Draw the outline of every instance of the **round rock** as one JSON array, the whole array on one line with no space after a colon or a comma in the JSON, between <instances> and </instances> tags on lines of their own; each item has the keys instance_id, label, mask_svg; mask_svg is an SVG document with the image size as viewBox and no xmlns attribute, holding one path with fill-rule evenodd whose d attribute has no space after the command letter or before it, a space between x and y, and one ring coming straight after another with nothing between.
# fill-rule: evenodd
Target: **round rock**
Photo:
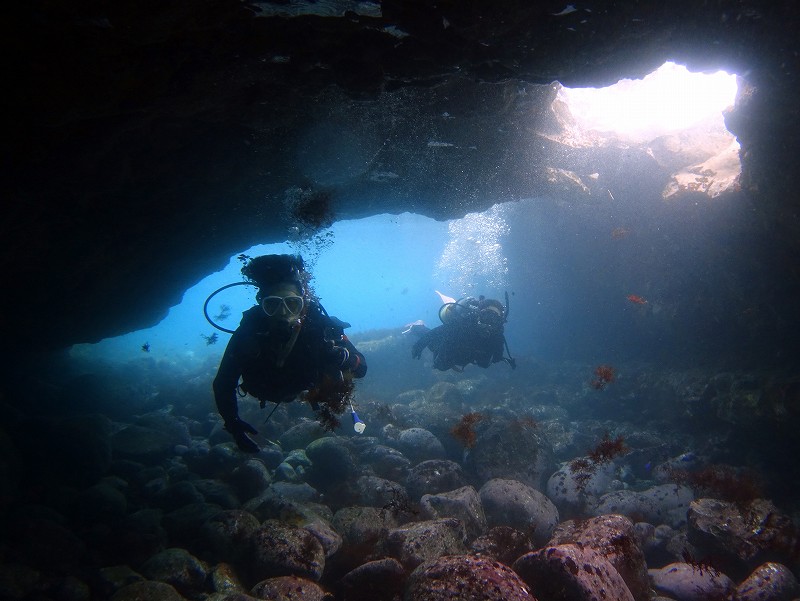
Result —
<instances>
[{"instance_id":1,"label":"round rock","mask_svg":"<svg viewBox=\"0 0 800 601\"><path fill-rule=\"evenodd\" d=\"M727 599L734 590L735 585L728 576L709 566L698 566L681 562L676 562L659 569L650 569L649 573L654 589L657 593L682 601L707 601L711 599Z\"/></svg>"},{"instance_id":2,"label":"round rock","mask_svg":"<svg viewBox=\"0 0 800 601\"><path fill-rule=\"evenodd\" d=\"M454 599L461 601L537 601L526 585L514 571L502 564L490 559L472 556L460 555L443 557L422 564L416 568L409 578L405 597L405 601L448 601Z\"/></svg>"},{"instance_id":3,"label":"round rock","mask_svg":"<svg viewBox=\"0 0 800 601\"><path fill-rule=\"evenodd\" d=\"M783 564L771 562L767 562L757 568L737 587L735 597L736 601L789 601L797 597L800 593L800 587L793 573Z\"/></svg>"},{"instance_id":4,"label":"round rock","mask_svg":"<svg viewBox=\"0 0 800 601\"><path fill-rule=\"evenodd\" d=\"M541 492L517 480L494 479L484 483L479 492L488 526L509 526L528 535L536 545L542 545L549 539L559 520L558 511L553 503Z\"/></svg>"},{"instance_id":5,"label":"round rock","mask_svg":"<svg viewBox=\"0 0 800 601\"><path fill-rule=\"evenodd\" d=\"M251 591L252 595L259 599L266 599L276 601L322 601L331 598L319 585L312 581L295 576L282 576L264 580L255 585Z\"/></svg>"},{"instance_id":6,"label":"round rock","mask_svg":"<svg viewBox=\"0 0 800 601\"><path fill-rule=\"evenodd\" d=\"M563 522L557 527L549 544L550 546L570 543L591 548L599 553L613 565L625 581L634 598L638 601L648 601L650 597L650 587L644 553L639 546L634 525L627 517L619 515L605 515L584 520Z\"/></svg>"},{"instance_id":7,"label":"round rock","mask_svg":"<svg viewBox=\"0 0 800 601\"><path fill-rule=\"evenodd\" d=\"M314 535L302 528L286 524L276 520L268 520L251 536L252 562L253 577L260 580L280 576L295 575L316 581L320 579L325 563L325 554L321 543Z\"/></svg>"},{"instance_id":8,"label":"round rock","mask_svg":"<svg viewBox=\"0 0 800 601\"><path fill-rule=\"evenodd\" d=\"M602 555L588 547L582 548L576 545L567 544L548 547L522 556L514 562L513 568L530 588L535 595L548 601L599 601L603 600L626 601L634 601L633 596L619 573Z\"/></svg>"}]
</instances>

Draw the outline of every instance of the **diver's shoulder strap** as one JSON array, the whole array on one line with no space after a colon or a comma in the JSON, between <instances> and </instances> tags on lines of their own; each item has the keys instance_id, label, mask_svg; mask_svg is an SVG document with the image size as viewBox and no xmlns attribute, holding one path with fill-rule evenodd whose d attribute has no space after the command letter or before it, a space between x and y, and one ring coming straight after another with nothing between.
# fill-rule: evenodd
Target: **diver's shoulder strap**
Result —
<instances>
[{"instance_id":1,"label":"diver's shoulder strap","mask_svg":"<svg viewBox=\"0 0 800 601\"><path fill-rule=\"evenodd\" d=\"M516 360L511 356L507 341L504 335L503 340L505 351L508 356L507 357L503 357L503 361L507 362L511 366L512 370L516 368Z\"/></svg>"}]
</instances>

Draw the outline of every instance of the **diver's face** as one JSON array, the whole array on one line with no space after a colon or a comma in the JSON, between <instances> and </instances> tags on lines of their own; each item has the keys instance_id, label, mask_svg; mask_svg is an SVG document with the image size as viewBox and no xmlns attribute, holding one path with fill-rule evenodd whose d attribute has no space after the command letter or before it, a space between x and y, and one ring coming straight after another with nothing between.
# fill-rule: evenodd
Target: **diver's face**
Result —
<instances>
[{"instance_id":1,"label":"diver's face","mask_svg":"<svg viewBox=\"0 0 800 601\"><path fill-rule=\"evenodd\" d=\"M269 318L277 322L282 322L286 323L295 321L302 315L305 304L301 290L295 283L287 282L277 284L264 291L260 303L262 309Z\"/></svg>"}]
</instances>

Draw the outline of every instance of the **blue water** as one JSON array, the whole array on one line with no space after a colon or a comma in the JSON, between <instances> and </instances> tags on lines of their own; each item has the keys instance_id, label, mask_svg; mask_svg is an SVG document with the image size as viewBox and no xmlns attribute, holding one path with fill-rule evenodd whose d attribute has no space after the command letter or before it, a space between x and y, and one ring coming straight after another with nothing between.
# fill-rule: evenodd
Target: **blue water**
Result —
<instances>
[{"instance_id":1,"label":"blue water","mask_svg":"<svg viewBox=\"0 0 800 601\"><path fill-rule=\"evenodd\" d=\"M311 241L303 245L282 243L243 248L240 252L252 257L273 253L301 253L313 275L312 286L328 312L352 324L349 334L378 329L396 329L418 319L435 325L440 302L435 289L456 296L466 291L453 289L449 271L437 267L449 240L449 223L407 213L399 215L381 215L359 220L338 222L322 237L326 243L317 246ZM205 358L223 351L229 335L219 331L217 342L210 346L205 339L216 331L204 318L202 308L207 296L223 285L242 280L237 252L224 270L211 274L186 291L180 304L171 308L167 317L158 325L122 336L107 339L93 345L75 345L73 355L116 361L125 361L144 356L188 360ZM215 321L226 329L236 329L241 313L255 303L255 287L239 286L224 291L214 297L207 308L212 317L223 314L223 305L230 307L230 316ZM141 349L144 344L149 344L149 354Z\"/></svg>"},{"instance_id":2,"label":"blue water","mask_svg":"<svg viewBox=\"0 0 800 601\"><path fill-rule=\"evenodd\" d=\"M353 221L342 221L303 244L285 242L240 250L251 257L271 253L302 253L313 276L312 285L328 312L352 324L349 336L371 336L375 330L399 332L404 325L421 318L430 327L438 325L439 297L436 290L455 298L470 294L511 300L506 336L512 354L547 360L576 360L599 363L637 360L686 365L725 358L724 350L739 341L745 330L759 327L751 322L755 307L745 283L755 276L739 257L764 245L763 235L748 218L748 205L741 201L697 203L642 203L635 194L630 199L570 205L539 198L496 205L486 211L443 223L414 214L380 215ZM215 330L203 317L202 308L207 296L223 285L242 280L237 252L223 271L211 274L189 290L159 325L95 344L74 346L73 355L119 362L148 357L193 362L219 358L230 335ZM210 316L223 316L223 304L229 307L229 316L216 319L223 328L236 329L242 312L254 304L255 288L240 286L220 292L209 305ZM644 297L644 305L630 302L629 295ZM208 345L207 338L217 332L216 343Z\"/></svg>"}]
</instances>

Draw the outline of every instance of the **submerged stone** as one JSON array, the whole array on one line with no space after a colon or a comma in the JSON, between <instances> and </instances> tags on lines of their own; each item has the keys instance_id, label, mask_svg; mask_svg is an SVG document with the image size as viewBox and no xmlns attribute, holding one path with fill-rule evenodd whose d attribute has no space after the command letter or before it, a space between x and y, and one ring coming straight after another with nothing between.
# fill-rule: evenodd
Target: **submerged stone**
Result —
<instances>
[{"instance_id":1,"label":"submerged stone","mask_svg":"<svg viewBox=\"0 0 800 601\"><path fill-rule=\"evenodd\" d=\"M494 560L466 555L440 557L417 566L409 578L405 596L405 601L448 601L454 599L465 601L536 601L536 598L517 574L508 567Z\"/></svg>"}]
</instances>

